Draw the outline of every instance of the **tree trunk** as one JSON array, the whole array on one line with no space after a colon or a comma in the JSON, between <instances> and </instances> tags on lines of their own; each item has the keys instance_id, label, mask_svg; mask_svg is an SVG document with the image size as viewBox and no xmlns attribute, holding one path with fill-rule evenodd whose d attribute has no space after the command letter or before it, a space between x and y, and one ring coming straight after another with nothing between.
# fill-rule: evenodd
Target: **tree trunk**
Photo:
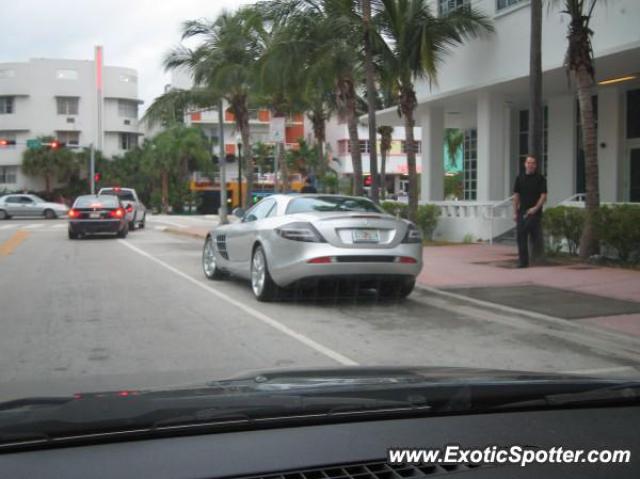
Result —
<instances>
[{"instance_id":1,"label":"tree trunk","mask_svg":"<svg viewBox=\"0 0 640 479\"><path fill-rule=\"evenodd\" d=\"M326 174L328 166L325 161L324 144L326 140L326 127L324 115L322 112L314 112L311 116L315 140L316 139L318 172L319 176L324 177Z\"/></svg>"},{"instance_id":2,"label":"tree trunk","mask_svg":"<svg viewBox=\"0 0 640 479\"><path fill-rule=\"evenodd\" d=\"M371 186L371 198L375 203L379 203L379 193L380 181L378 175L377 152L377 139L376 116L376 103L375 101L377 94L375 86L375 76L370 38L369 32L371 19L371 0L363 0L362 2L364 29L364 42L365 64L366 85L368 108L369 148L370 172L372 181Z\"/></svg>"},{"instance_id":3,"label":"tree trunk","mask_svg":"<svg viewBox=\"0 0 640 479\"><path fill-rule=\"evenodd\" d=\"M163 171L161 175L161 196L162 210L163 214L167 214L169 210L169 201L168 197L169 191L169 177L167 171Z\"/></svg>"},{"instance_id":4,"label":"tree trunk","mask_svg":"<svg viewBox=\"0 0 640 479\"><path fill-rule=\"evenodd\" d=\"M381 159L380 182L381 186L380 193L380 199L382 200L386 199L387 190L386 185L386 158L387 152L385 148L381 146Z\"/></svg>"},{"instance_id":5,"label":"tree trunk","mask_svg":"<svg viewBox=\"0 0 640 479\"><path fill-rule=\"evenodd\" d=\"M586 205L586 215L584 227L580 243L580 258L585 259L598 252L599 244L594 225L594 218L600 205L599 194L599 177L597 157L595 128L593 112L592 94L593 79L585 66L581 66L575 73L580 114L580 121L585 155Z\"/></svg>"},{"instance_id":6,"label":"tree trunk","mask_svg":"<svg viewBox=\"0 0 640 479\"><path fill-rule=\"evenodd\" d=\"M544 160L543 143L543 115L542 82L541 45L542 13L542 0L531 0L531 23L530 46L530 64L529 87L529 135L528 153L536 158L538 166L538 173L547 174L543 169Z\"/></svg>"},{"instance_id":7,"label":"tree trunk","mask_svg":"<svg viewBox=\"0 0 640 479\"><path fill-rule=\"evenodd\" d=\"M416 163L416 152L414 136L414 125L415 127L414 113L417 103L416 97L413 88L409 87L402 87L400 95L400 107L404 119L405 133L405 149L407 158L407 162L409 181L409 193L408 220L415 222L417 217L418 197L418 183Z\"/></svg>"}]
</instances>

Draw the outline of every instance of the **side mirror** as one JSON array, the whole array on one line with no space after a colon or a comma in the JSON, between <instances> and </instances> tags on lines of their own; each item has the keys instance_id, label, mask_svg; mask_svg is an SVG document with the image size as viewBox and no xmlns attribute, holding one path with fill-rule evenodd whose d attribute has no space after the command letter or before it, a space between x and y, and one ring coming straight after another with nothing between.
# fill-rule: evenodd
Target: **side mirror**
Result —
<instances>
[{"instance_id":1,"label":"side mirror","mask_svg":"<svg viewBox=\"0 0 640 479\"><path fill-rule=\"evenodd\" d=\"M238 218L242 219L243 218L245 214L245 210L239 207L236 207L232 212L232 214Z\"/></svg>"}]
</instances>

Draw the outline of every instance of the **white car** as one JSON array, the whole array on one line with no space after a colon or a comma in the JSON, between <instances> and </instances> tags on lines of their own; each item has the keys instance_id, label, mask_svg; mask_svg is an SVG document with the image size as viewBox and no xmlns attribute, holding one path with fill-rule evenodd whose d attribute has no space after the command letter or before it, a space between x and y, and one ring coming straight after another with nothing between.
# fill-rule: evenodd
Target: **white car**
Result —
<instances>
[{"instance_id":1,"label":"white car","mask_svg":"<svg viewBox=\"0 0 640 479\"><path fill-rule=\"evenodd\" d=\"M0 197L0 219L8 219L12 217L43 217L47 219L54 219L62 216L66 216L69 208L62 203L48 202L38 196L30 194L11 194Z\"/></svg>"},{"instance_id":2,"label":"white car","mask_svg":"<svg viewBox=\"0 0 640 479\"><path fill-rule=\"evenodd\" d=\"M127 219L129 222L129 231L133 231L137 228L144 228L146 224L146 208L139 198L135 189L130 188L112 187L106 187L99 190L98 195L110 195L117 196L125 208Z\"/></svg>"}]
</instances>

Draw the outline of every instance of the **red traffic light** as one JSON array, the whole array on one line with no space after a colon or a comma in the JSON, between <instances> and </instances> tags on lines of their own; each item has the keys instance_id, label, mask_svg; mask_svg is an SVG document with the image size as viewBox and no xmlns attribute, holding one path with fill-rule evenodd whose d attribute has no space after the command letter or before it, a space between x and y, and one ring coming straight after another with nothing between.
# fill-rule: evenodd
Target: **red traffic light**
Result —
<instances>
[{"instance_id":1,"label":"red traffic light","mask_svg":"<svg viewBox=\"0 0 640 479\"><path fill-rule=\"evenodd\" d=\"M16 140L0 139L0 147L11 146L16 144Z\"/></svg>"},{"instance_id":2,"label":"red traffic light","mask_svg":"<svg viewBox=\"0 0 640 479\"><path fill-rule=\"evenodd\" d=\"M364 186L372 186L372 176L369 175L364 177Z\"/></svg>"},{"instance_id":3,"label":"red traffic light","mask_svg":"<svg viewBox=\"0 0 640 479\"><path fill-rule=\"evenodd\" d=\"M95 173L94 176L94 180L95 182L99 182L101 179L101 173Z\"/></svg>"},{"instance_id":4,"label":"red traffic light","mask_svg":"<svg viewBox=\"0 0 640 479\"><path fill-rule=\"evenodd\" d=\"M55 140L50 143L50 148L53 149L57 149L61 147L61 143L58 141Z\"/></svg>"}]
</instances>

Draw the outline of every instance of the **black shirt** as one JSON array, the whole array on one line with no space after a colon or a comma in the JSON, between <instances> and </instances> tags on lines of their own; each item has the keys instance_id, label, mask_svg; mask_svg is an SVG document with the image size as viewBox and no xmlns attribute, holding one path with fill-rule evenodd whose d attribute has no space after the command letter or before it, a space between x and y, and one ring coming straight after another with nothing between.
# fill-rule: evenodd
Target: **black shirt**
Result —
<instances>
[{"instance_id":1,"label":"black shirt","mask_svg":"<svg viewBox=\"0 0 640 479\"><path fill-rule=\"evenodd\" d=\"M535 206L543 193L547 193L547 187L546 178L538 173L532 174L522 174L517 177L514 186L514 193L518 193L520 196L520 213L524 213L529 209ZM536 214L541 214L542 208L541 210Z\"/></svg>"}]
</instances>

